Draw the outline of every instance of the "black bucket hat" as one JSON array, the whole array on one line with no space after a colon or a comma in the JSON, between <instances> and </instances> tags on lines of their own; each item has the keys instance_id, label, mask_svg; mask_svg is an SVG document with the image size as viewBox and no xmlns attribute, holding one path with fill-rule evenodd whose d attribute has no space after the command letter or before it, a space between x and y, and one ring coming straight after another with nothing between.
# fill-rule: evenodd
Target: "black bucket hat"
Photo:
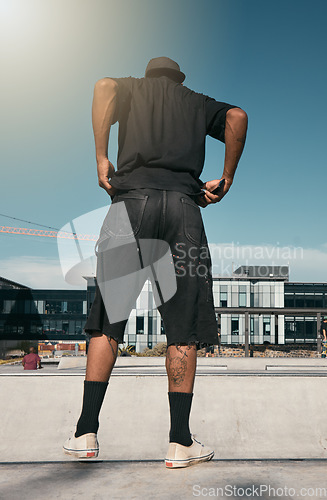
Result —
<instances>
[{"instance_id":1,"label":"black bucket hat","mask_svg":"<svg viewBox=\"0 0 327 500\"><path fill-rule=\"evenodd\" d=\"M175 82L182 83L185 79L185 74L180 71L180 67L176 62L171 59L167 57L157 57L159 58L154 58L150 60L146 68L145 77L154 77L164 75L171 77Z\"/></svg>"}]
</instances>

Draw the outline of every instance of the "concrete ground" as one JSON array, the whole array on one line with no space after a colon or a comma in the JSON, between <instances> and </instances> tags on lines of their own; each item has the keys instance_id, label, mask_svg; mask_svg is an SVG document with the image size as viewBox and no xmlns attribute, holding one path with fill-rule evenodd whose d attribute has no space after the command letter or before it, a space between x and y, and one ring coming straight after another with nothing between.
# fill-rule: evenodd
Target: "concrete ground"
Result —
<instances>
[{"instance_id":1,"label":"concrete ground","mask_svg":"<svg viewBox=\"0 0 327 500\"><path fill-rule=\"evenodd\" d=\"M185 469L173 470L166 469L162 462L152 461L131 461L57 462L0 464L0 498L4 500L50 500L54 499L71 500L94 499L98 500L131 499L153 499L164 500L204 498L236 499L240 498L251 499L259 498L266 499L310 499L327 497L326 461L315 460L293 461L225 461L213 460L212 462L200 464Z\"/></svg>"},{"instance_id":2,"label":"concrete ground","mask_svg":"<svg viewBox=\"0 0 327 500\"><path fill-rule=\"evenodd\" d=\"M67 367L61 370L52 364L33 374L24 372L20 366L0 367L0 389L2 404L2 426L0 474L0 500L149 499L167 500L201 498L240 499L300 499L327 498L327 459L281 459L282 457L311 456L324 456L327 446L325 398L326 360L291 359L201 359L198 365L197 392L192 413L204 443L212 445L216 451L215 459L211 462L177 470L166 469L163 460L127 460L118 456L123 446L128 450L126 457L131 457L131 450L143 444L148 454L155 449L154 457L164 456L167 441L168 421L163 358L140 362L125 358L118 361L110 388L110 396L103 407L100 460L78 461L62 456L61 441L68 432L80 407L81 389L85 366ZM143 400L147 394L157 394L154 413L144 414L145 404ZM134 420L138 425L128 424L124 414L129 414L133 407ZM264 454L258 459L250 459L254 452ZM210 412L207 394L216 395L211 401ZM114 415L113 407L117 408L119 402L121 410ZM30 449L30 458L25 458L26 448ZM108 415L111 419L111 427L105 423ZM277 459L260 459L268 455ZM51 457L57 453L59 458L54 461ZM119 394L127 394L121 402ZM206 418L201 415L204 406ZM109 428L118 430L112 434ZM10 436L16 436L15 442ZM231 457L240 459L222 459Z\"/></svg>"}]
</instances>

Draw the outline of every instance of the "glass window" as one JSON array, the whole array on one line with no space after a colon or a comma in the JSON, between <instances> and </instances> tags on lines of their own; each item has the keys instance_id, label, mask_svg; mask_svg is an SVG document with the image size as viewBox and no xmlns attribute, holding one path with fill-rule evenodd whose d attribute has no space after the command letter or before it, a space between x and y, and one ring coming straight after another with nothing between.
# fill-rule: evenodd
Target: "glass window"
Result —
<instances>
[{"instance_id":1,"label":"glass window","mask_svg":"<svg viewBox=\"0 0 327 500\"><path fill-rule=\"evenodd\" d=\"M304 318L296 318L295 325L295 330L296 340L304 340Z\"/></svg>"},{"instance_id":2,"label":"glass window","mask_svg":"<svg viewBox=\"0 0 327 500\"><path fill-rule=\"evenodd\" d=\"M12 300L5 300L4 303L3 309L4 313L11 313L14 306L14 301Z\"/></svg>"},{"instance_id":3,"label":"glass window","mask_svg":"<svg viewBox=\"0 0 327 500\"><path fill-rule=\"evenodd\" d=\"M32 313L45 314L45 301L41 300L37 301L34 301L35 307L33 307Z\"/></svg>"},{"instance_id":4,"label":"glass window","mask_svg":"<svg viewBox=\"0 0 327 500\"><path fill-rule=\"evenodd\" d=\"M266 336L270 336L271 332L271 318L269 317L263 317L263 335Z\"/></svg>"},{"instance_id":5,"label":"glass window","mask_svg":"<svg viewBox=\"0 0 327 500\"><path fill-rule=\"evenodd\" d=\"M295 330L294 317L285 317L285 341L295 341Z\"/></svg>"},{"instance_id":6,"label":"glass window","mask_svg":"<svg viewBox=\"0 0 327 500\"><path fill-rule=\"evenodd\" d=\"M232 335L238 335L239 333L239 319L237 318L232 318L231 323L231 331Z\"/></svg>"},{"instance_id":7,"label":"glass window","mask_svg":"<svg viewBox=\"0 0 327 500\"><path fill-rule=\"evenodd\" d=\"M45 304L45 313L48 314L57 314L62 313L62 303L61 301L51 300L47 300Z\"/></svg>"},{"instance_id":8,"label":"glass window","mask_svg":"<svg viewBox=\"0 0 327 500\"><path fill-rule=\"evenodd\" d=\"M71 314L83 314L83 301L68 301L67 304L67 312Z\"/></svg>"},{"instance_id":9,"label":"glass window","mask_svg":"<svg viewBox=\"0 0 327 500\"><path fill-rule=\"evenodd\" d=\"M227 307L227 292L222 292L221 290L220 295L220 307Z\"/></svg>"},{"instance_id":10,"label":"glass window","mask_svg":"<svg viewBox=\"0 0 327 500\"><path fill-rule=\"evenodd\" d=\"M76 320L75 323L75 333L79 335L82 334L82 321L80 320Z\"/></svg>"},{"instance_id":11,"label":"glass window","mask_svg":"<svg viewBox=\"0 0 327 500\"><path fill-rule=\"evenodd\" d=\"M69 320L69 329L68 333L70 334L74 334L75 332L75 321L73 320Z\"/></svg>"},{"instance_id":12,"label":"glass window","mask_svg":"<svg viewBox=\"0 0 327 500\"><path fill-rule=\"evenodd\" d=\"M137 316L136 319L136 334L144 334L144 317L142 316Z\"/></svg>"},{"instance_id":13,"label":"glass window","mask_svg":"<svg viewBox=\"0 0 327 500\"><path fill-rule=\"evenodd\" d=\"M49 320L44 320L43 323L43 329L44 333L48 334L49 332Z\"/></svg>"},{"instance_id":14,"label":"glass window","mask_svg":"<svg viewBox=\"0 0 327 500\"><path fill-rule=\"evenodd\" d=\"M295 307L301 308L299 307L304 307L304 296L296 296L295 299Z\"/></svg>"},{"instance_id":15,"label":"glass window","mask_svg":"<svg viewBox=\"0 0 327 500\"><path fill-rule=\"evenodd\" d=\"M285 307L294 307L294 295L292 294L287 294L286 292L284 299L284 303Z\"/></svg>"},{"instance_id":16,"label":"glass window","mask_svg":"<svg viewBox=\"0 0 327 500\"><path fill-rule=\"evenodd\" d=\"M305 307L314 307L314 296L307 296L306 294L305 299Z\"/></svg>"},{"instance_id":17,"label":"glass window","mask_svg":"<svg viewBox=\"0 0 327 500\"><path fill-rule=\"evenodd\" d=\"M305 318L305 336L307 340L312 340L316 339L317 335L317 323L315 318Z\"/></svg>"},{"instance_id":18,"label":"glass window","mask_svg":"<svg viewBox=\"0 0 327 500\"><path fill-rule=\"evenodd\" d=\"M323 299L321 295L320 296L316 295L315 296L315 307L323 307Z\"/></svg>"},{"instance_id":19,"label":"glass window","mask_svg":"<svg viewBox=\"0 0 327 500\"><path fill-rule=\"evenodd\" d=\"M246 307L246 292L241 292L240 290L239 297L239 306L242 307Z\"/></svg>"}]
</instances>

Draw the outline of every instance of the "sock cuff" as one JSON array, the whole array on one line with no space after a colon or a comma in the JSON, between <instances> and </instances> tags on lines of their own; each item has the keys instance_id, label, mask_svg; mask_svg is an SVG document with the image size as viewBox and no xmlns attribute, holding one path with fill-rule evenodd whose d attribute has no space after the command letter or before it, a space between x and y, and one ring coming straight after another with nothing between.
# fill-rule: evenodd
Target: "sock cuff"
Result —
<instances>
[{"instance_id":1,"label":"sock cuff","mask_svg":"<svg viewBox=\"0 0 327 500\"><path fill-rule=\"evenodd\" d=\"M174 392L168 392L168 395L169 399L177 399L186 401L187 400L192 399L193 395L193 393Z\"/></svg>"},{"instance_id":2,"label":"sock cuff","mask_svg":"<svg viewBox=\"0 0 327 500\"><path fill-rule=\"evenodd\" d=\"M90 386L99 387L107 387L109 382L93 381L84 380L84 386L87 386L92 387Z\"/></svg>"}]
</instances>

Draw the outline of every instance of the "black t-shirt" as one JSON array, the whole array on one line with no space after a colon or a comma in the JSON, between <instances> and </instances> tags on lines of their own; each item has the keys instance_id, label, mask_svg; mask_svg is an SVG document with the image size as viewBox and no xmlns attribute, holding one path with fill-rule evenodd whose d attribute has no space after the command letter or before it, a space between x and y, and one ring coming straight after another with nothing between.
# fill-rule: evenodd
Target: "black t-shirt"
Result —
<instances>
[{"instance_id":1,"label":"black t-shirt","mask_svg":"<svg viewBox=\"0 0 327 500\"><path fill-rule=\"evenodd\" d=\"M203 183L199 178L203 169L205 154L205 139L208 134L224 143L226 111L236 106L217 101L205 95L197 93L165 76L155 78L113 78L118 84L118 92L115 121L119 121L119 144L117 170L110 181L113 186L122 190L144 187L178 191L191 195L199 193Z\"/></svg>"}]
</instances>

